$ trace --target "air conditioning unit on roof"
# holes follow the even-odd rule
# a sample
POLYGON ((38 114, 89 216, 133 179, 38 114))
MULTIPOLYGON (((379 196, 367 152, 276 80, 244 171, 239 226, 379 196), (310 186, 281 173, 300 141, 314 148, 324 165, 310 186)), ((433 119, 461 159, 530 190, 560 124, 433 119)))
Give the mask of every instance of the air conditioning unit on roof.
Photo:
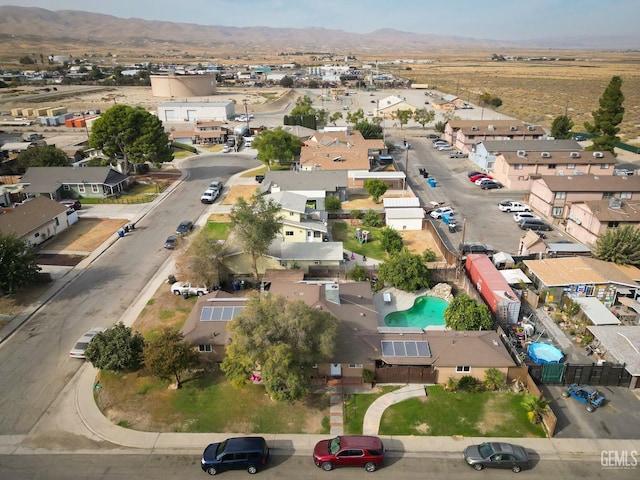
POLYGON ((473 126, 471 127, 472 131, 478 131, 478 127, 477 126, 473 126))
POLYGON ((531 125, 526 128, 530 131, 534 131, 536 128, 535 126, 531 126, 531 125))
POLYGON ((603 158, 604 156, 605 155, 601 152, 593 152, 593 156, 596 158, 603 158))
POLYGON ((488 130, 495 130, 495 126, 493 125, 488 125, 488 130))
POLYGON ((580 152, 574 151, 575 152, 571 152, 570 155, 571 158, 580 158, 580 152))
POLYGON ((525 157, 527 156, 527 152, 524 150, 518 150, 517 152, 517 156, 520 157, 525 157))
POLYGON ((510 131, 517 131, 518 127, 516 126, 510 126, 510 131))
POLYGON ((552 155, 548 152, 541 152, 541 157, 544 158, 550 158, 551 156, 552 155))

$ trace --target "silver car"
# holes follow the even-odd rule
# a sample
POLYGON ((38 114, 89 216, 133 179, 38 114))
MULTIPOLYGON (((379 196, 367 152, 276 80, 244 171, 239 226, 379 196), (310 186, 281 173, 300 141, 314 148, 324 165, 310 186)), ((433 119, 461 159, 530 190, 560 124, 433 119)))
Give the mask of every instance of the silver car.
POLYGON ((72 349, 70 350, 69 354, 71 358, 86 359, 85 352, 89 344, 98 333, 106 332, 107 328, 101 327, 94 327, 89 331, 79 338, 72 349))

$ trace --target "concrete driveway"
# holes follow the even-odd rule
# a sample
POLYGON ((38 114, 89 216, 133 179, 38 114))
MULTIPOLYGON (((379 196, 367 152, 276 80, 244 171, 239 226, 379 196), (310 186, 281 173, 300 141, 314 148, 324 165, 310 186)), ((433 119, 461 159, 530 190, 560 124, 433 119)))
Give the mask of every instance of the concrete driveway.
POLYGON ((584 404, 572 398, 564 398, 561 394, 567 387, 552 385, 542 385, 541 389, 550 401, 551 408, 558 418, 558 422, 555 432, 554 438, 589 438, 612 439, 632 439, 637 438, 640 431, 640 401, 630 389, 621 387, 597 387, 600 391, 604 393, 607 399, 606 403, 594 412, 590 413, 586 411, 584 404))

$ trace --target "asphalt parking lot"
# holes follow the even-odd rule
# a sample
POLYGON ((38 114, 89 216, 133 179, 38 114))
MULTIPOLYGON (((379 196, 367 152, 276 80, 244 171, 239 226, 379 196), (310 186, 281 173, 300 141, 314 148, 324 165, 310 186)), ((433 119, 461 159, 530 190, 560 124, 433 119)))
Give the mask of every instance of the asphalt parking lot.
MULTIPOLYGON (((456 249, 464 238, 465 243, 477 242, 490 245, 497 251, 503 251, 514 254, 518 253, 520 238, 526 232, 519 228, 513 218, 513 213, 501 212, 498 208, 498 203, 505 200, 523 201, 524 192, 504 189, 484 190, 468 180, 467 172, 478 169, 468 158, 449 158, 449 152, 436 150, 432 146, 432 141, 427 138, 410 138, 411 149, 407 152, 399 152, 395 156, 402 169, 406 169, 408 157, 408 183, 424 202, 443 202, 454 207, 457 229, 456 233, 450 233, 442 221, 433 220, 456 249), (419 169, 425 169, 431 177, 436 178, 436 187, 431 187, 426 179, 420 173, 419 169)), ((550 232, 544 232, 549 241, 568 240, 567 236, 555 229, 550 232)), ((403 144, 403 138, 392 138, 398 146, 403 144)))
POLYGON ((640 431, 640 415, 639 400, 628 388, 620 387, 597 387, 605 396, 607 400, 603 406, 591 413, 587 412, 584 404, 573 398, 566 398, 562 396, 562 392, 567 387, 551 385, 542 385, 541 387, 547 399, 551 401, 550 405, 558 420, 554 437, 559 438, 591 438, 614 439, 632 439, 637 438, 640 431))

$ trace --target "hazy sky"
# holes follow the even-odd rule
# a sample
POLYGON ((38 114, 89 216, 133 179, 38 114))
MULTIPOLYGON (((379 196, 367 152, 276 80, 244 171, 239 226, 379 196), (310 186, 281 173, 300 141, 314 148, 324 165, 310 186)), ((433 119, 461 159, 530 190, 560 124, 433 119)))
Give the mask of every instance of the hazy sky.
POLYGON ((39 7, 51 10, 79 10, 113 15, 118 17, 193 23, 205 25, 288 27, 294 28, 321 27, 359 33, 366 33, 382 28, 391 28, 409 32, 453 35, 467 37, 513 40, 551 37, 598 36, 637 34, 640 23, 640 0, 456 0, 197 0, 20 0, 6 1, 0 0, 0 5, 17 5, 27 7, 39 7))

